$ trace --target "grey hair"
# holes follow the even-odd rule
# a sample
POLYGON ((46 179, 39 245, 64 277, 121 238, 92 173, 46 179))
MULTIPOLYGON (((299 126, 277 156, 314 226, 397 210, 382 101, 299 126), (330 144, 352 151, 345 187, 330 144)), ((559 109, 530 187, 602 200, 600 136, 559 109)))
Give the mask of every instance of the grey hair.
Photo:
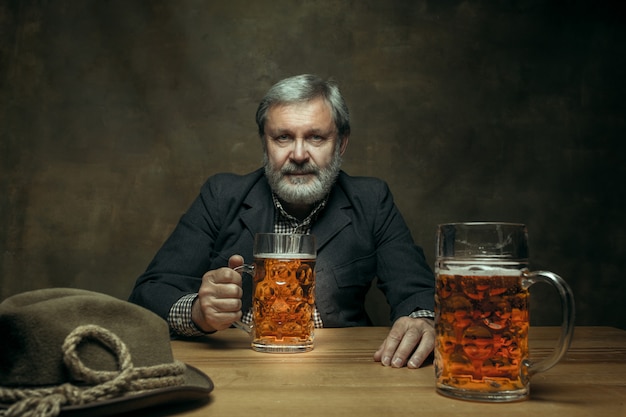
POLYGON ((307 74, 303 74, 284 79, 272 86, 260 103, 256 113, 256 120, 259 136, 264 137, 264 129, 268 111, 273 105, 280 105, 305 102, 321 97, 329 104, 334 121, 341 141, 350 134, 350 120, 348 108, 339 90, 338 84, 332 79, 324 80, 315 75, 307 74))

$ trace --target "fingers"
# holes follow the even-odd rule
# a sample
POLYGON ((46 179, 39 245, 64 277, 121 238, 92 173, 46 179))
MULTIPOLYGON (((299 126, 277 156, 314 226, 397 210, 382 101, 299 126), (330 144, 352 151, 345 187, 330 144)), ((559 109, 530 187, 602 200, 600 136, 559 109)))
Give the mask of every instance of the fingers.
POLYGON ((433 350, 435 345, 435 335, 434 328, 430 325, 430 329, 426 330, 422 335, 417 348, 411 356, 407 363, 407 367, 414 369, 419 368, 429 356, 433 350))
POLYGON ((223 330, 230 327, 233 322, 241 319, 242 313, 240 308, 234 311, 225 311, 231 309, 226 306, 225 310, 221 310, 221 307, 211 303, 207 300, 197 297, 192 307, 192 319, 197 326, 206 332, 209 332, 219 330, 223 330))
POLYGON ((432 320, 428 319, 417 319, 406 317, 402 317, 395 322, 388 335, 374 355, 374 360, 379 361, 385 366, 389 366, 398 368, 406 365, 408 368, 419 368, 432 351, 435 343, 435 333, 432 320))
MULTIPOLYGON (((192 319, 200 328, 206 331, 219 330, 227 328, 235 321, 240 319, 242 315, 241 309, 242 305, 241 298, 243 294, 241 274, 230 268, 222 268, 210 271, 205 274, 202 279, 202 283, 198 291, 198 295, 192 307, 192 319)), ((244 260, 242 259, 234 259, 233 264, 244 260)))
POLYGON ((228 267, 232 269, 242 265, 244 264, 244 259, 242 256, 238 255, 232 255, 229 259, 228 263, 228 267))

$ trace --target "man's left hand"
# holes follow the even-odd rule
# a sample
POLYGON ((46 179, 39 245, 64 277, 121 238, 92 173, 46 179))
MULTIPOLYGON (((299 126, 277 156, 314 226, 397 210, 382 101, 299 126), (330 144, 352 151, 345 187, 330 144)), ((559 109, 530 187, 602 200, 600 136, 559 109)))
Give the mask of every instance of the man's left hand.
POLYGON ((406 365, 409 368, 419 368, 434 349, 435 339, 434 321, 432 319, 424 318, 401 317, 395 321, 388 335, 379 348, 374 354, 374 360, 382 363, 382 365, 400 368, 406 365))

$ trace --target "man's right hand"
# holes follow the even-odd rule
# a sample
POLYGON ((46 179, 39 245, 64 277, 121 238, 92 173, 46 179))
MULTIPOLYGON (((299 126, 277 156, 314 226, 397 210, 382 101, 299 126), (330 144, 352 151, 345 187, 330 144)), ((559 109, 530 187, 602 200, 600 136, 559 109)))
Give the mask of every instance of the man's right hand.
POLYGON ((229 266, 206 272, 202 278, 202 283, 198 292, 198 296, 194 301, 192 307, 192 319, 196 326, 205 332, 209 332, 226 329, 242 317, 242 305, 241 298, 243 294, 242 285, 242 277, 240 273, 234 271, 233 268, 242 265, 244 261, 240 255, 234 255, 229 258, 229 266))

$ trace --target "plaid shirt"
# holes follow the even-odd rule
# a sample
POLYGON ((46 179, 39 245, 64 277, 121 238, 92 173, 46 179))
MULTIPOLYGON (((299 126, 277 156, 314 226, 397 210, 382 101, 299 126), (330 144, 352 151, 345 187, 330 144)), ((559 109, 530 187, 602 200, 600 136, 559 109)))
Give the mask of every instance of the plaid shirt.
MULTIPOLYGON (((276 213, 274 221, 274 233, 292 233, 309 234, 312 224, 319 214, 325 207, 327 202, 327 198, 318 203, 308 217, 301 221, 287 213, 276 196, 272 194, 273 201, 276 209, 276 213)), ((206 334, 193 323, 191 317, 191 311, 193 302, 198 294, 189 294, 179 299, 171 308, 168 317, 168 321, 171 331, 182 336, 200 336, 206 334)), ((427 310, 417 310, 409 315, 413 318, 434 318, 434 313, 427 310)), ((323 328, 323 323, 317 308, 314 308, 313 315, 314 323, 316 328, 323 328)), ((252 308, 243 314, 242 321, 247 324, 251 324, 253 320, 252 308)))

